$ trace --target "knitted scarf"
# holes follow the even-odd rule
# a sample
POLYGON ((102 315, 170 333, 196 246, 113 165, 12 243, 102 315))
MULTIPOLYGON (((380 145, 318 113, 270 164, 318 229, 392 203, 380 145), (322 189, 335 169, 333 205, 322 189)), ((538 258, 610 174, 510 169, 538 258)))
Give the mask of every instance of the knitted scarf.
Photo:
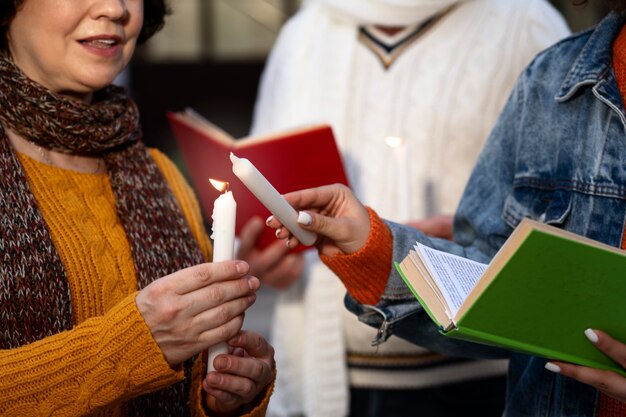
MULTIPOLYGON (((130 243, 139 289, 159 278, 182 268, 203 262, 203 258, 179 207, 159 169, 140 140, 141 133, 137 107, 121 87, 111 86, 96 93, 91 104, 61 97, 29 79, 8 59, 0 57, 0 123, 26 139, 45 148, 65 153, 104 157, 116 203, 116 209, 130 243)), ((12 349, 72 328, 71 296, 65 270, 20 164, 4 130, 0 126, 0 349, 12 349)), ((130 402, 129 416, 188 416, 189 378, 182 382, 130 402)), ((186 372, 189 376, 189 363, 186 372)))

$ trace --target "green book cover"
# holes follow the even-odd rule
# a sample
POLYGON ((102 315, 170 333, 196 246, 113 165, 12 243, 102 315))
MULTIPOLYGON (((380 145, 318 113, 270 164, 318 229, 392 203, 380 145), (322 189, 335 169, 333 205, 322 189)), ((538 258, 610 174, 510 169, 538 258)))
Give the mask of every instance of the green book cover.
POLYGON ((450 317, 447 323, 437 311, 436 299, 422 283, 416 281, 416 269, 407 266, 408 256, 401 264, 395 264, 401 275, 431 317, 447 336, 499 346, 535 355, 597 368, 613 370, 626 376, 626 371, 587 340, 583 332, 588 328, 603 330, 618 340, 626 342, 626 326, 622 323, 626 313, 626 256, 625 252, 555 228, 529 220, 524 220, 491 262, 459 311, 457 316, 450 317))

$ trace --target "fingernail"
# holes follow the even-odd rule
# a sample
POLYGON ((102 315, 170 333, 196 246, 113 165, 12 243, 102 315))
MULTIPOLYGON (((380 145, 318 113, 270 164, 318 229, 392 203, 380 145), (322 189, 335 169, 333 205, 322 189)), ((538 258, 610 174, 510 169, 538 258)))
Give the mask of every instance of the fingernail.
POLYGON ((266 220, 266 222, 265 220, 266 225, 270 225, 268 224, 273 220, 274 216, 272 215, 270 215, 266 220))
MULTIPOLYGON (((208 374, 207 377, 208 382, 212 384, 213 385, 218 385, 220 384, 222 380, 222 376, 215 372, 212 372, 208 374)), ((216 364, 217 360, 216 362, 215 360, 214 365, 217 368, 216 364)))
POLYGON ((259 288, 260 286, 260 281, 255 277, 250 277, 248 280, 248 285, 250 289, 255 290, 259 288))
POLYGON ((225 369, 227 368, 229 363, 229 359, 224 357, 219 357, 214 360, 214 365, 215 369, 220 370, 225 369))
POLYGON ((242 274, 246 272, 247 270, 246 265, 242 262, 237 262, 235 266, 236 266, 236 269, 237 273, 242 274))
POLYGON ((278 239, 279 237, 279 235, 282 229, 283 228, 277 228, 275 231, 275 235, 278 239))
POLYGON ((300 211, 298 215, 298 217, 297 221, 299 224, 306 225, 311 225, 312 223, 312 219, 311 215, 306 212, 300 211))
POLYGON ((551 372, 558 373, 560 373, 561 370, 559 366, 551 362, 547 362, 544 367, 545 367, 545 369, 551 372))
POLYGON ((255 302, 256 298, 256 296, 255 295, 251 295, 247 297, 247 301, 248 299, 249 304, 253 304, 255 302))
POLYGON ((598 342, 599 338, 598 336, 593 329, 589 328, 584 331, 585 336, 586 336, 589 341, 595 344, 598 342))

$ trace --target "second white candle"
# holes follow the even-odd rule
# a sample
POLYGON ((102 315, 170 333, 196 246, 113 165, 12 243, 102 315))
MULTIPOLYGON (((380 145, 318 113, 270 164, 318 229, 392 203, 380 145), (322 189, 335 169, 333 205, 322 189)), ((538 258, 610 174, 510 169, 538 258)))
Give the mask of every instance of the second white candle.
POLYGON ((244 184, 277 219, 304 245, 310 246, 314 244, 317 239, 317 235, 300 227, 297 222, 298 215, 297 211, 286 202, 286 201, 274 187, 248 159, 236 157, 232 152, 229 157, 233 165, 233 172, 244 184))

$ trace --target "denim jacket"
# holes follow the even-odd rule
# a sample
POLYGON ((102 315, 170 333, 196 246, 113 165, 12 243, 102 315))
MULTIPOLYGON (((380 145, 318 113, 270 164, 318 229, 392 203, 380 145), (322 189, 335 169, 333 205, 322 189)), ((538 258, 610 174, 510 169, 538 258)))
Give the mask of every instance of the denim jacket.
MULTIPOLYGON (((594 28, 564 40, 538 55, 520 77, 474 168, 454 219, 454 242, 430 238, 409 228, 387 221, 394 238, 393 260, 402 260, 415 241, 485 263, 490 260, 522 218, 527 217, 551 224, 614 246, 620 246, 626 214, 626 116, 612 67, 612 44, 623 24, 623 18, 613 12, 594 28)), ((348 295, 345 305, 365 322, 379 329, 378 343, 392 333, 432 350, 458 356, 485 357, 510 356, 505 417, 528 416, 594 416, 598 395, 594 388, 544 370, 544 359, 447 338, 440 333, 393 268, 383 298, 377 306, 360 305, 348 295)))

